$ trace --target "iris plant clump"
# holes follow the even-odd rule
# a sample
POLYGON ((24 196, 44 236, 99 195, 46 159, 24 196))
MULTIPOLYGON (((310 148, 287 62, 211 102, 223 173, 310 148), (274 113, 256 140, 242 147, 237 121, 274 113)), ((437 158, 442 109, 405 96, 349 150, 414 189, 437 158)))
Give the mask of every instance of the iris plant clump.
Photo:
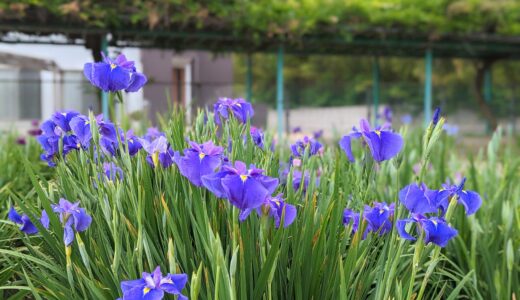
MULTIPOLYGON (((420 300, 431 272, 426 273, 418 295, 413 288, 423 244, 433 244, 437 252, 459 233, 449 222, 456 205, 461 204, 468 215, 476 214, 483 202, 477 192, 465 189, 465 178, 457 185, 447 182, 437 189, 430 189, 425 182, 432 145, 442 130, 444 120, 437 110, 425 136, 422 158, 407 163, 418 166, 414 181, 403 187, 399 181, 395 186, 379 187, 380 177, 400 179, 401 159, 391 161, 405 149, 403 136, 391 128, 392 112, 385 109, 386 124, 372 129, 367 119, 339 140, 341 158, 334 163, 333 149, 320 140, 324 131, 315 132, 313 137, 303 137, 290 146, 279 140, 277 147, 287 151, 268 151, 265 132, 249 124, 254 114, 253 106, 243 99, 219 98, 213 108, 215 126, 198 126, 213 119, 199 117, 194 132, 179 136, 184 124, 171 123, 172 131, 163 132, 150 126, 142 136, 123 128, 107 116, 67 111, 57 112, 41 124, 41 133, 37 138, 43 150, 42 159, 62 176, 47 189, 38 189, 38 196, 43 197, 42 205, 55 214, 50 216, 43 210, 38 220, 28 212, 19 213, 11 206, 7 217, 25 234, 36 235, 59 234, 50 229, 63 228, 67 270, 68 288, 80 281, 82 294, 94 287, 96 298, 108 295, 122 299, 162 299, 169 294, 181 299, 188 299, 181 292, 187 287, 196 299, 202 284, 208 291, 203 296, 226 299, 241 298, 262 299, 266 293, 288 293, 287 298, 337 298, 346 294, 353 298, 392 298, 393 293, 420 300), (62 198, 55 205, 46 202, 55 195, 53 187, 66 195, 77 194, 84 207, 62 198), (359 140, 363 155, 363 163, 356 163, 352 146, 353 140, 359 140), (405 270, 408 265, 412 270, 410 277, 391 278, 393 269, 405 270), (141 272, 159 264, 170 266, 165 277, 158 265, 152 273, 141 272), (71 246, 75 239, 80 251, 72 255, 71 246), (370 251, 373 242, 383 246, 382 250, 370 251), (338 291, 327 287, 335 281, 339 282, 338 291), (75 186, 60 187, 61 182, 73 182, 75 186), (366 283, 357 279, 372 273, 366 283), (327 285, 326 289, 315 293, 319 285, 327 285), (414 249, 414 258, 409 260, 409 249, 414 249), (87 231, 88 241, 79 233, 87 231), (403 240, 418 241, 413 246, 403 240), (193 280, 188 284, 188 275, 191 271, 193 280), (395 293, 403 281, 405 288, 395 293), (307 275, 317 281, 305 281, 307 275), (375 282, 388 285, 380 288, 375 282)), ((146 82, 146 76, 136 71, 134 64, 122 55, 113 60, 104 56, 104 62, 85 64, 85 75, 93 85, 106 92, 137 92, 146 82)), ((58 255, 52 258, 58 263, 63 259, 58 255)), ((38 247, 31 248, 32 252, 40 251, 38 247)))

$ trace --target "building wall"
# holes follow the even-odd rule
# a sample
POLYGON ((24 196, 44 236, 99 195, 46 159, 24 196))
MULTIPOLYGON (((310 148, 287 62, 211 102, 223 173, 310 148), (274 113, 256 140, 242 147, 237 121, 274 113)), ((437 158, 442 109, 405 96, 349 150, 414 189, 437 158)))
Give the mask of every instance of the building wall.
POLYGON ((174 68, 179 68, 188 64, 191 66, 191 81, 182 82, 183 85, 188 85, 191 90, 191 110, 192 114, 196 112, 197 108, 210 105, 215 102, 217 97, 232 96, 233 74, 232 60, 230 55, 222 55, 216 56, 208 52, 200 51, 187 51, 180 53, 176 53, 171 50, 147 49, 143 49, 141 53, 141 59, 143 66, 143 71, 148 77, 149 81, 144 88, 144 97, 148 103, 148 107, 151 119, 155 119, 156 114, 167 112, 169 107, 173 106, 173 94, 176 90, 174 87, 174 68))

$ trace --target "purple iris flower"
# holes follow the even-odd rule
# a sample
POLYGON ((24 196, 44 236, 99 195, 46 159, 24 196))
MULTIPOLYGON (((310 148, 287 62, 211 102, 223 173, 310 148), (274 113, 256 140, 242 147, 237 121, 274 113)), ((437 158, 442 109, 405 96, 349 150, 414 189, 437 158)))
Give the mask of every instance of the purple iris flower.
POLYGON ((391 123, 392 123, 392 118, 393 114, 392 109, 388 106, 387 105, 384 109, 383 115, 386 122, 391 123))
POLYGON ((386 124, 381 127, 374 130, 370 129, 370 125, 366 119, 362 119, 360 123, 361 132, 356 129, 350 134, 345 136, 340 140, 339 144, 341 148, 346 154, 351 163, 355 161, 352 151, 351 144, 352 139, 364 138, 362 139, 368 146, 375 161, 379 162, 390 159, 397 155, 401 151, 403 144, 403 140, 401 136, 386 129, 386 124))
POLYGON ((90 145, 92 139, 92 135, 90 127, 90 122, 89 118, 83 115, 78 115, 73 117, 69 123, 70 127, 71 128, 79 143, 83 149, 87 149, 90 145))
POLYGON ((482 203, 482 200, 480 196, 477 192, 469 190, 463 190, 466 180, 465 176, 459 185, 452 185, 448 182, 443 185, 444 190, 448 192, 449 196, 443 199, 440 203, 441 208, 445 211, 447 210, 449 203, 449 198, 457 195, 457 201, 464 206, 467 215, 473 214, 478 211, 482 203))
POLYGON ((150 142, 161 136, 165 136, 166 135, 162 132, 156 127, 150 127, 147 129, 147 133, 142 137, 145 139, 150 142))
POLYGON ((174 160, 178 167, 181 174, 187 178, 194 185, 199 187, 203 186, 201 177, 207 175, 214 173, 215 169, 221 164, 222 159, 223 147, 215 146, 212 141, 207 141, 207 142, 200 144, 193 142, 189 142, 191 147, 184 150, 184 156, 181 156, 177 151, 174 155, 174 160))
POLYGON ((459 127, 457 125, 453 124, 444 123, 443 128, 447 135, 451 136, 455 136, 457 135, 459 131, 459 127))
POLYGON ((163 277, 159 266, 158 265, 152 274, 145 272, 142 273, 142 278, 136 280, 124 281, 121 282, 121 288, 123 295, 122 300, 136 300, 140 299, 153 300, 159 300, 164 298, 165 292, 169 294, 177 295, 179 300, 187 300, 188 298, 181 293, 187 283, 188 277, 186 274, 168 274, 163 277))
POLYGON ((92 63, 86 63, 84 66, 84 75, 91 83, 93 85, 106 92, 117 92, 123 90, 126 92, 136 92, 148 81, 144 74, 137 72, 133 61, 128 61, 124 55, 120 54, 117 58, 113 60, 103 55, 104 59, 102 62, 92 63))
POLYGON ((73 150, 77 150, 81 149, 82 146, 78 137, 72 134, 71 134, 63 137, 63 154, 66 155, 73 150))
MULTIPOLYGON (((290 204, 285 203, 284 199, 282 198, 282 194, 278 194, 277 196, 273 197, 267 197, 263 205, 255 209, 258 215, 262 216, 262 213, 268 214, 274 219, 276 228, 279 228, 281 222, 283 217, 283 223, 285 228, 292 224, 296 218, 297 210, 295 206, 290 204)), ((241 213, 239 218, 241 222, 245 220, 253 209, 247 209, 241 213)))
POLYGON ((406 224, 411 223, 417 223, 417 234, 420 235, 421 231, 424 231, 424 243, 427 244, 431 242, 441 247, 445 247, 450 239, 454 237, 458 234, 457 230, 451 227, 444 219, 436 217, 427 218, 422 215, 418 214, 414 214, 411 218, 404 219, 396 221, 396 227, 399 235, 403 238, 409 240, 416 240, 416 238, 406 231, 406 224))
POLYGON ((351 209, 346 208, 343 213, 343 223, 346 227, 347 226, 351 223, 352 223, 352 233, 358 232, 360 219, 360 214, 351 210, 351 209))
POLYGON ((103 167, 104 175, 111 181, 120 180, 124 179, 123 170, 114 163, 112 162, 106 162, 104 164, 103 162, 103 167))
POLYGON ((79 112, 70 110, 66 110, 68 111, 56 112, 52 115, 51 120, 65 132, 67 132, 71 131, 70 122, 74 117, 79 115, 79 112))
POLYGON ((269 215, 275 219, 275 225, 278 229, 283 216, 284 225, 282 226, 287 227, 293 223, 296 218, 297 213, 297 209, 294 205, 288 204, 282 199, 282 195, 280 194, 274 197, 268 197, 264 206, 269 211, 269 215))
POLYGON ((16 143, 19 145, 26 145, 26 139, 23 137, 19 137, 16 139, 16 143))
MULTIPOLYGON (((60 220, 64 225, 64 242, 66 246, 70 245, 74 239, 74 230, 77 232, 84 232, 90 225, 93 219, 86 212, 84 208, 79 208, 79 202, 74 203, 74 204, 65 199, 61 198, 58 205, 55 204, 51 205, 54 212, 59 214, 60 220)), ((48 225, 48 216, 44 221, 42 215, 42 223, 46 222, 48 225)))
POLYGON ((411 124, 413 120, 412 116, 410 114, 406 114, 401 117, 401 122, 406 125, 411 124))
POLYGON ((323 130, 320 130, 313 132, 313 138, 316 140, 320 139, 323 135, 324 131, 323 130))
POLYGON ((34 127, 28 130, 28 134, 32 136, 38 136, 42 134, 42 130, 39 127, 39 120, 32 120, 31 123, 31 125, 34 127))
POLYGON ((228 199, 231 204, 241 210, 241 214, 249 214, 248 210, 257 208, 264 204, 266 198, 272 194, 278 185, 278 179, 273 178, 263 175, 264 171, 256 168, 252 164, 248 170, 246 164, 240 161, 236 161, 234 167, 225 164, 219 172, 208 175, 202 176, 202 181, 205 187, 218 197, 228 199))
MULTIPOLYGON (((8 218, 13 222, 20 225, 22 225, 18 228, 23 232, 30 235, 38 233, 38 229, 37 228, 26 214, 19 215, 17 211, 12 207, 11 207, 8 213, 8 218)), ((44 209, 42 212, 42 217, 40 221, 42 224, 44 228, 48 228, 50 224, 46 221, 48 218, 46 213, 44 209)))
POLYGON ((44 151, 41 155, 41 159, 47 162, 49 166, 55 166, 54 158, 59 152, 59 141, 61 137, 62 131, 52 120, 48 120, 43 123, 41 128, 43 133, 37 137, 37 140, 41 146, 44 151))
POLYGON ((298 127, 294 127, 292 130, 292 133, 300 133, 302 130, 300 126, 296 126, 298 127))
POLYGON ((296 157, 303 158, 306 149, 309 149, 309 156, 317 155, 318 154, 322 153, 323 149, 323 148, 322 144, 318 142, 318 141, 308 137, 309 136, 305 136, 302 140, 298 140, 293 144, 291 146, 292 157, 296 157))
POLYGON ((364 209, 363 218, 367 221, 368 225, 367 229, 368 231, 379 232, 379 235, 382 235, 392 230, 392 223, 391 218, 393 217, 395 208, 395 203, 388 204, 383 202, 374 202, 373 208, 367 205, 366 204, 364 209))
POLYGON ((432 120, 434 126, 437 125, 438 121, 439 121, 440 117, 441 110, 440 107, 437 107, 434 112, 432 120))
POLYGON ((424 183, 420 185, 414 183, 407 186, 402 189, 399 193, 399 200, 411 213, 415 214, 419 214, 434 213, 438 212, 440 204, 448 200, 449 195, 450 197, 450 192, 446 190, 430 190, 424 183))
POLYGON ((263 150, 264 148, 264 143, 265 139, 264 134, 262 130, 253 126, 251 126, 250 131, 251 138, 254 144, 263 150))
POLYGON ((126 141, 128 148, 129 155, 132 156, 136 155, 141 148, 142 150, 142 145, 138 137, 134 135, 132 130, 128 130, 124 136, 124 137, 123 141, 126 141))
POLYGON ((214 110, 215 120, 216 124, 221 125, 222 119, 226 120, 231 116, 235 117, 239 122, 243 123, 247 123, 248 120, 253 117, 254 111, 252 105, 243 99, 241 98, 231 99, 233 98, 219 98, 217 102, 214 105, 214 110))
POLYGON ((146 159, 149 164, 153 167, 157 167, 160 163, 163 168, 166 168, 173 164, 173 160, 174 152, 170 147, 168 142, 164 136, 161 136, 150 142, 144 139, 139 139, 140 143, 141 143, 143 148, 148 154, 146 159))

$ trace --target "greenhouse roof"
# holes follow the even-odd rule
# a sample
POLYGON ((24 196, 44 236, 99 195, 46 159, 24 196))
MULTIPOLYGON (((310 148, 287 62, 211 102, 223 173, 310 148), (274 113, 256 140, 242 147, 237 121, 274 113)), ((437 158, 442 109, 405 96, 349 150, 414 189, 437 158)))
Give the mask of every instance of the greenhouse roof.
POLYGON ((8 24, 0 24, 0 41, 10 43, 42 43, 84 45, 89 38, 109 35, 109 45, 123 47, 164 48, 179 50, 191 49, 204 50, 215 52, 274 52, 283 44, 285 53, 305 55, 366 55, 412 57, 423 57, 426 49, 431 49, 436 57, 473 58, 516 59, 520 58, 520 37, 483 34, 425 34, 382 29, 358 30, 343 28, 340 32, 334 31, 303 35, 289 38, 239 34, 207 28, 175 30, 136 28, 105 30, 97 28, 74 27, 62 25, 42 26, 16 23, 8 24))

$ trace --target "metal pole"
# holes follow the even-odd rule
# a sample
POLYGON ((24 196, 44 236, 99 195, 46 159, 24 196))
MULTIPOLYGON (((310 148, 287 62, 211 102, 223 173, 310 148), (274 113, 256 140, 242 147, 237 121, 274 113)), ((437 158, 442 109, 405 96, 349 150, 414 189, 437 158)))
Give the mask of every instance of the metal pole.
MULTIPOLYGON (((484 92, 483 90, 484 98, 485 102, 489 105, 492 101, 492 78, 491 67, 489 67, 485 69, 484 78, 484 88, 483 86, 484 92)), ((489 122, 486 122, 486 132, 490 133, 490 129, 491 127, 489 123, 489 122)))
POLYGON ((492 100, 492 75, 490 67, 485 70, 484 77, 484 98, 487 103, 490 103, 492 100))
POLYGON ((253 78, 252 71, 252 57, 251 53, 248 53, 246 57, 246 100, 250 102, 252 102, 252 82, 253 78))
POLYGON ((427 49, 425 56, 425 79, 424 102, 424 126, 427 127, 431 120, 432 114, 432 65, 433 55, 431 49, 427 49))
POLYGON ((277 61, 277 84, 276 97, 277 101, 278 133, 278 138, 280 142, 284 131, 283 102, 283 97, 284 93, 283 88, 284 88, 283 81, 283 60, 284 50, 282 45, 280 45, 278 50, 277 61))
POLYGON ((373 58, 372 72, 373 78, 372 87, 373 105, 373 109, 372 124, 374 124, 374 126, 377 126, 377 119, 379 107, 379 83, 380 79, 379 70, 379 61, 377 56, 373 58))
MULTIPOLYGON (((109 117, 108 93, 101 91, 102 109, 102 113, 105 119, 108 119, 109 117)), ((106 35, 102 35, 101 46, 101 51, 105 54, 103 55, 108 56, 108 44, 107 40, 106 35)), ((114 121, 116 120, 111 120, 114 121)))

